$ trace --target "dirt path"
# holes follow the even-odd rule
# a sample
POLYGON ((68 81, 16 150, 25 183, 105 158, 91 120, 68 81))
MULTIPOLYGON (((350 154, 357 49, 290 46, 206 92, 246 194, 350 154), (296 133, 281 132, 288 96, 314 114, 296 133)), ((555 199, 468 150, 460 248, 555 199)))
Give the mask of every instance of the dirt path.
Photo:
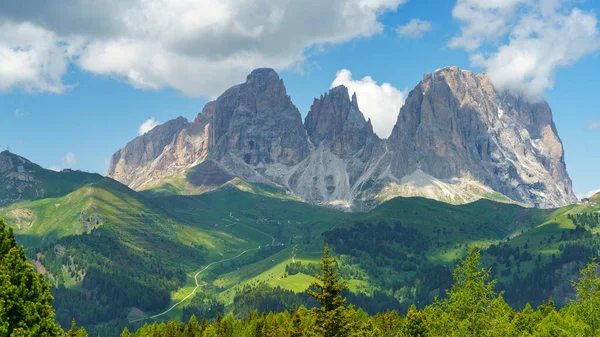
POLYGON ((185 297, 180 301, 176 303, 164 312, 155 315, 137 319, 135 320, 129 321, 129 323, 132 323, 149 319, 153 319, 164 315, 168 313, 176 307, 186 301, 189 297, 193 296, 199 287, 206 284, 200 285, 198 282, 198 277, 201 273, 205 271, 213 265, 223 262, 236 259, 240 257, 246 253, 250 251, 258 250, 259 248, 252 249, 246 250, 242 252, 234 257, 220 260, 209 264, 204 268, 196 273, 194 277, 196 285, 192 292, 185 297))
POLYGON ((275 240, 274 236, 272 236, 264 232, 257 229, 244 224, 240 223, 238 218, 235 218, 231 211, 230 213, 230 217, 235 220, 235 222, 227 219, 223 219, 223 220, 231 222, 232 223, 223 227, 229 227, 235 225, 239 225, 247 228, 269 237, 271 240, 271 245, 275 245, 275 240))
POLYGON ((298 245, 296 244, 293 249, 292 252, 293 256, 292 254, 292 262, 295 263, 296 251, 298 245))
MULTIPOLYGON (((176 307, 184 302, 189 298, 194 295, 198 288, 204 285, 200 285, 197 278, 201 273, 205 271, 213 265, 219 263, 235 259, 250 251, 259 250, 260 246, 258 248, 246 250, 234 257, 220 260, 209 264, 203 269, 198 272, 194 275, 194 278, 196 285, 192 292, 185 297, 180 301, 176 303, 164 312, 155 315, 137 319, 128 322, 133 323, 149 319, 153 319, 164 315, 168 313, 176 307)), ((275 238, 272 236, 266 233, 254 228, 240 223, 240 220, 234 216, 232 212, 230 212, 229 217, 236 220, 222 219, 229 222, 232 223, 223 227, 229 227, 235 225, 239 225, 255 231, 264 235, 271 239, 271 245, 275 245, 275 238)), ((294 261, 297 244, 294 248, 292 259, 294 261)))

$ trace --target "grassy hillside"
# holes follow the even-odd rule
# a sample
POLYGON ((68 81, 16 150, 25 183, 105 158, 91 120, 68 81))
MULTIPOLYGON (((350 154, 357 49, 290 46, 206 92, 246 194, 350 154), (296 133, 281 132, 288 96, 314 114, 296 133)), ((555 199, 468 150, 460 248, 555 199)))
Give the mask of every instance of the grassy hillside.
POLYGON ((59 319, 66 325, 72 316, 88 324, 124 319, 133 312, 144 317, 144 312, 156 313, 185 295, 195 283, 193 275, 207 264, 234 257, 241 252, 250 250, 238 259, 216 265, 210 271, 209 278, 216 279, 215 272, 226 273, 240 266, 267 259, 271 255, 286 248, 282 245, 302 237, 310 238, 328 229, 334 221, 346 214, 294 201, 272 189, 233 181, 216 190, 202 195, 146 197, 111 179, 107 178, 90 184, 64 196, 14 204, 0 211, 0 216, 6 219, 7 224, 14 227, 19 243, 24 244, 38 271, 45 273, 54 284, 60 286, 55 292, 59 319))
POLYGON ((6 151, 0 152, 0 206, 7 205, 16 201, 31 200, 36 200, 44 198, 51 198, 63 196, 76 190, 90 183, 99 181, 104 178, 98 174, 93 174, 79 171, 65 172, 57 172, 45 169, 20 156, 6 151))
POLYGON ((223 171, 210 161, 205 161, 195 166, 177 173, 173 175, 155 180, 145 184, 140 188, 144 194, 152 196, 153 195, 163 196, 166 195, 190 195, 201 194, 216 189, 235 178, 223 171))
POLYGON ((338 221, 338 225, 320 235, 314 232, 311 241, 298 240, 268 261, 261 261, 222 275, 215 281, 222 301, 235 310, 236 293, 250 285, 266 285, 302 292, 310 286, 322 244, 327 241, 334 247, 339 259, 342 275, 350 281, 351 289, 358 295, 349 299, 358 305, 369 306, 375 311, 382 310, 391 303, 396 308, 404 310, 411 304, 428 303, 451 283, 452 277, 450 271, 458 259, 463 257, 469 247, 474 245, 483 250, 482 260, 485 266, 492 269, 503 290, 523 286, 523 281, 539 291, 539 296, 530 291, 527 298, 518 298, 514 291, 507 294, 514 305, 519 307, 526 301, 538 301, 552 295, 560 305, 569 294, 569 281, 583 263, 597 253, 585 247, 600 247, 598 234, 600 221, 579 230, 568 216, 599 213, 600 202, 569 206, 556 210, 541 210, 484 200, 465 205, 453 205, 422 198, 396 198, 385 203, 370 212, 354 214, 338 221), (357 294, 366 294, 371 298, 376 298, 384 305, 378 307, 357 294), (553 280, 539 276, 543 271, 553 280))
MULTIPOLYGON (((140 319, 136 324, 154 320, 179 319, 188 313, 223 307, 223 311, 247 310, 247 298, 279 305, 262 308, 278 308, 304 302, 303 292, 311 282, 325 242, 331 245, 339 260, 339 269, 345 279, 350 280, 350 302, 373 312, 388 308, 404 310, 411 304, 421 305, 429 302, 451 283, 451 268, 471 245, 483 248, 482 260, 500 282, 510 303, 520 305, 520 299, 510 293, 511 287, 538 289, 545 299, 554 293, 559 300, 569 293, 563 282, 594 253, 590 247, 598 247, 598 228, 592 215, 600 212, 600 200, 592 198, 588 203, 568 206, 555 210, 540 210, 486 200, 464 205, 453 205, 422 198, 395 198, 366 213, 345 213, 300 202, 275 188, 232 179, 216 189, 199 194, 180 190, 138 193, 107 177, 55 198, 16 203, 0 210, 0 215, 12 226, 39 271, 44 272, 55 285, 57 317, 66 325, 72 317, 100 332, 140 319)), ((535 300, 539 297, 531 289, 525 300, 535 300)), ((69 182, 73 188, 82 181, 69 182)))

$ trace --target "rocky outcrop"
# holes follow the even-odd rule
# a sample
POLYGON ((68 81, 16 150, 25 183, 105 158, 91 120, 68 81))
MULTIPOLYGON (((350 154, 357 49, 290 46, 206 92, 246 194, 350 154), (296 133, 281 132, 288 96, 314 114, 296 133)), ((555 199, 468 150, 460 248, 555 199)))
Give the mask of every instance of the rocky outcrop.
POLYGON ((427 74, 424 79, 409 95, 399 115, 397 123, 388 141, 388 147, 394 153, 391 171, 394 176, 402 177, 419 169, 439 179, 446 179, 466 177, 472 178, 515 200, 540 207, 552 207, 576 201, 566 169, 563 148, 552 120, 551 110, 546 102, 531 103, 511 93, 497 93, 486 74, 476 74, 453 67, 436 70, 433 75, 427 74))
POLYGON ((33 164, 26 159, 6 151, 2 151, 0 155, 0 207, 8 204, 22 200, 42 198, 45 193, 42 182, 37 180, 32 176, 31 172, 42 169, 38 166, 33 164))
MULTIPOLYGON (((374 134, 370 120, 366 120, 360 110, 359 99, 342 86, 334 88, 314 101, 303 124, 298 110, 291 101, 281 80, 273 69, 257 69, 248 76, 246 82, 229 89, 216 100, 208 104, 191 124, 182 118, 166 123, 137 138, 114 155, 108 175, 138 189, 148 189, 165 177, 207 161, 223 177, 236 176, 248 181, 276 185, 309 202, 358 208, 368 208, 395 196, 422 196, 457 203, 470 202, 486 196, 508 201, 503 195, 519 202, 541 207, 553 207, 576 201, 564 162, 564 152, 553 122, 550 108, 546 102, 529 102, 514 94, 497 92, 485 74, 475 74, 452 66, 426 75, 410 94, 389 139, 383 141, 374 134)), ((208 181, 202 170, 194 170, 195 181, 208 181)))
POLYGON ((211 108, 213 116, 212 121, 211 155, 218 160, 226 155, 242 159, 245 163, 254 167, 267 164, 273 164, 294 165, 305 159, 309 152, 306 132, 303 126, 300 113, 287 94, 283 82, 273 69, 256 69, 248 76, 245 83, 232 87, 219 97, 211 108))
POLYGON ((103 179, 101 175, 88 173, 79 171, 57 172, 45 169, 25 158, 7 151, 4 151, 0 153, 0 207, 22 201, 63 196, 87 184, 103 179))
POLYGON ((349 93, 346 87, 338 86, 319 98, 315 99, 311 108, 305 119, 305 126, 310 140, 314 148, 309 157, 295 168, 288 181, 288 185, 295 194, 304 199, 319 203, 331 203, 348 206, 352 205, 357 197, 362 194, 365 182, 373 180, 381 167, 381 160, 386 154, 385 144, 373 131, 371 121, 366 121, 364 116, 359 109, 356 94, 350 101, 349 93))
MULTIPOLYGON (((347 88, 342 85, 332 89, 326 94, 319 99, 315 99, 311 108, 305 119, 305 126, 309 137, 312 143, 317 147, 322 145, 328 148, 333 153, 340 157, 345 158, 355 155, 359 151, 368 147, 368 150, 372 150, 375 145, 383 142, 373 132, 371 121, 366 121, 364 116, 359 109, 356 94, 353 94, 351 101, 349 95, 347 88)), ((369 159, 372 155, 372 151, 365 151, 362 159, 369 159)))
MULTIPOLYGON (((107 175, 135 189, 143 189, 153 185, 159 180, 201 163, 208 155, 209 132, 208 127, 209 113, 200 115, 190 124, 187 119, 180 117, 157 126, 145 134, 136 138, 112 156, 107 175)), ((211 105, 209 103, 206 110, 210 110, 211 105)))

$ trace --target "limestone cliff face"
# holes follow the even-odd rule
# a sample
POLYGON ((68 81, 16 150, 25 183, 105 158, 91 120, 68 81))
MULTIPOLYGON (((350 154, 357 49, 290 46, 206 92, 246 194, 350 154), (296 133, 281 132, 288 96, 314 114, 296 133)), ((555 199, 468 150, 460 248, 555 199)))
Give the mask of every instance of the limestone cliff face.
POLYGON ((248 76, 246 82, 229 89, 214 102, 212 121, 211 153, 217 160, 229 155, 235 158, 240 158, 248 165, 255 166, 270 164, 294 165, 305 159, 309 152, 306 132, 303 126, 300 113, 287 94, 283 82, 273 69, 256 69, 248 76))
POLYGON ((207 118, 201 114, 190 124, 183 116, 167 122, 156 127, 147 133, 136 138, 114 154, 111 161, 107 175, 135 189, 142 189, 147 186, 151 186, 155 181, 200 163, 207 157, 209 137, 207 118))
MULTIPOLYGON (((459 203, 468 202, 493 195, 499 199, 504 195, 516 201, 539 207, 553 207, 576 201, 565 166, 563 148, 552 120, 551 110, 546 102, 531 103, 512 94, 497 92, 485 74, 476 74, 450 66, 427 75, 411 92, 399 114, 397 123, 389 139, 383 140, 375 135, 370 121, 366 121, 360 110, 360 97, 351 96, 344 86, 334 88, 314 101, 303 124, 298 110, 291 101, 279 76, 273 69, 257 69, 250 74, 245 82, 226 91, 217 100, 208 103, 192 124, 181 118, 168 122, 135 139, 113 156, 108 175, 136 189, 148 189, 163 178, 205 162, 224 176, 236 176, 248 181, 276 185, 311 203, 346 206, 353 208, 369 208, 384 200, 397 196, 421 196, 459 203)), ((205 170, 195 170, 196 181, 211 180, 202 176, 205 170)))
POLYGON ((364 116, 359 109, 357 98, 355 94, 350 99, 347 87, 340 86, 330 90, 327 94, 315 100, 305 119, 305 126, 311 142, 314 147, 308 158, 297 166, 288 181, 288 185, 294 193, 304 199, 319 203, 335 203, 348 206, 353 204, 354 200, 362 193, 362 186, 381 168, 380 159, 386 154, 385 143, 374 134, 370 120, 366 121, 364 116))
MULTIPOLYGON (((311 108, 305 119, 305 126, 309 137, 312 143, 317 147, 321 145, 325 146, 330 149, 332 153, 344 158, 355 155, 359 151, 367 147, 371 150, 376 143, 381 143, 381 140, 374 134, 371 121, 366 121, 364 116, 359 109, 356 94, 352 95, 352 102, 349 98, 349 93, 346 87, 341 86, 332 89, 326 94, 319 99, 315 99, 311 108)), ((369 151, 365 151, 363 158, 367 159, 373 154, 369 151)))
POLYGON ((563 148, 552 120, 551 110, 546 102, 530 103, 510 93, 497 93, 486 74, 477 74, 452 67, 437 70, 433 75, 427 74, 424 79, 410 94, 400 112, 397 123, 388 141, 388 147, 394 153, 391 171, 394 176, 402 177, 419 169, 439 179, 470 177, 515 200, 541 207, 552 207, 576 201, 566 169, 563 148))

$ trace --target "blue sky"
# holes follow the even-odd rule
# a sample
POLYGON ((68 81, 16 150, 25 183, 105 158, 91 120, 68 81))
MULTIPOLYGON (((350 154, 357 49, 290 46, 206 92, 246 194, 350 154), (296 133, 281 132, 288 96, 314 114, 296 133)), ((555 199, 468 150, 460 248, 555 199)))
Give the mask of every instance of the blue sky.
MULTIPOLYGON (((111 155, 137 135, 141 124, 153 116, 160 123, 181 115, 192 120, 208 100, 218 95, 224 89, 242 81, 251 69, 262 66, 277 68, 290 95, 304 117, 314 98, 327 91, 342 69, 350 71, 352 80, 337 78, 356 88, 361 109, 380 121, 383 130, 390 119, 395 120, 398 110, 392 110, 422 78, 423 74, 448 65, 491 73, 497 86, 545 98, 553 109, 555 122, 565 147, 567 166, 577 193, 584 194, 600 188, 600 103, 596 97, 600 87, 600 60, 597 16, 600 6, 592 1, 534 0, 485 1, 481 0, 436 1, 432 0, 358 0, 306 1, 306 6, 297 2, 257 0, 238 6, 236 0, 212 1, 184 1, 184 12, 169 1, 161 2, 165 7, 152 13, 137 1, 124 1, 122 6, 108 0, 104 6, 76 12, 80 20, 60 20, 78 9, 63 2, 31 12, 26 0, 21 6, 0 3, 0 65, 0 109, 1 126, 0 145, 45 167, 68 167, 104 173, 111 155), (383 102, 379 105, 361 99, 361 92, 370 93, 383 102), (221 19, 208 28, 194 23, 208 21, 208 14, 221 19), (131 21, 131 13, 146 13, 144 22, 131 21), (393 89, 389 95, 381 88, 385 82, 393 89), (123 19, 110 25, 105 24, 109 18, 123 19), (348 5, 351 11, 340 11, 348 5)), ((80 4, 91 6, 92 1, 84 0, 80 4)))

